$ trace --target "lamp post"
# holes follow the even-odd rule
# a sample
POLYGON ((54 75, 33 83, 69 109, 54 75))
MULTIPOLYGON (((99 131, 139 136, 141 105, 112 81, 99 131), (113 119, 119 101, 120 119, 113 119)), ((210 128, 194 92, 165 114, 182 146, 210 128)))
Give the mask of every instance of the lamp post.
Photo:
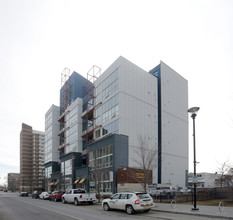
POLYGON ((197 107, 193 107, 187 110, 189 111, 187 112, 191 113, 191 117, 193 120, 193 139, 194 155, 194 162, 193 160, 194 166, 194 208, 193 206, 192 210, 198 210, 200 209, 196 208, 196 179, 197 181, 196 174, 196 153, 195 138, 195 118, 197 114, 196 115, 197 111, 201 108, 197 107))

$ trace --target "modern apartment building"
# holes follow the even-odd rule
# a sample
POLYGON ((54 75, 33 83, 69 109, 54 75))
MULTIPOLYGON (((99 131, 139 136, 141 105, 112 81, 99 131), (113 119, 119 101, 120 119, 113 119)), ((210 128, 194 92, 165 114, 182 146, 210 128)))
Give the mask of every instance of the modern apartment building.
POLYGON ((60 164, 59 144, 60 140, 58 134, 60 130, 60 124, 58 120, 59 120, 60 114, 60 107, 53 105, 49 108, 49 109, 45 115, 45 153, 44 157, 45 173, 45 188, 47 191, 51 191, 52 187, 53 186, 57 185, 57 179, 59 179, 60 173, 60 167, 59 162, 60 164))
POLYGON ((44 180, 44 145, 45 141, 44 136, 44 132, 33 130, 32 127, 23 123, 22 125, 22 129, 20 135, 20 187, 21 191, 25 191, 32 192, 34 189, 43 188, 44 180))
MULTIPOLYGON (((157 150, 157 166, 153 171, 153 183, 168 183, 182 186, 186 185, 188 166, 188 116, 187 112, 188 106, 188 84, 186 80, 164 63, 162 62, 148 73, 129 61, 120 56, 94 83, 95 91, 95 104, 94 115, 95 121, 94 126, 98 128, 94 130, 94 139, 98 140, 111 133, 122 134, 128 136, 128 167, 135 167, 140 168, 138 161, 141 159, 139 153, 139 137, 145 137, 150 140, 147 150, 152 152, 157 150)), ((113 160, 117 158, 113 154, 113 160)), ((91 146, 93 149, 94 142, 91 146)))
POLYGON ((157 166, 153 170, 152 183, 169 183, 175 186, 185 186, 187 181, 188 159, 188 85, 187 81, 163 62, 148 72, 144 70, 122 57, 120 57, 103 73, 99 75, 99 68, 94 67, 87 75, 87 80, 75 72, 64 82, 60 92, 60 130, 58 134, 60 138, 60 176, 50 184, 58 183, 57 188, 85 187, 89 190, 96 190, 96 175, 102 173, 98 180, 102 193, 113 193, 117 191, 117 169, 124 167, 141 168, 140 162, 140 136, 149 142, 145 150, 152 154, 156 153, 155 159, 157 166))

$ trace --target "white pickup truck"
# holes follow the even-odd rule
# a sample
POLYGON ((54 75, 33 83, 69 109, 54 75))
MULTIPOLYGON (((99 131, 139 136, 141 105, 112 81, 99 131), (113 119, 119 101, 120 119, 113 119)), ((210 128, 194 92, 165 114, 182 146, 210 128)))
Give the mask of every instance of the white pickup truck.
POLYGON ((93 204, 94 201, 96 201, 96 197, 95 193, 87 193, 85 189, 72 189, 62 195, 62 200, 63 204, 67 202, 68 203, 74 203, 76 206, 81 203, 86 203, 93 204))
POLYGON ((175 191, 176 191, 175 187, 169 186, 160 186, 158 187, 154 190, 152 190, 149 192, 152 197, 156 197, 156 198, 160 196, 167 196, 169 198, 173 197, 175 195, 175 191))

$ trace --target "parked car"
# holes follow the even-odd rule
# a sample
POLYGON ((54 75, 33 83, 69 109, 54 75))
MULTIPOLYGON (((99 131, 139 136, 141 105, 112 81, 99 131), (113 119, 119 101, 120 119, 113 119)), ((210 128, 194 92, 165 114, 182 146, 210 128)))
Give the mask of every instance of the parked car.
POLYGON ((42 192, 39 196, 40 199, 49 199, 49 198, 51 194, 52 193, 46 192, 42 192))
POLYGON ((191 192, 191 190, 189 188, 185 187, 179 187, 178 189, 178 193, 179 192, 182 194, 187 194, 191 192))
POLYGON ((87 193, 85 189, 72 189, 62 195, 62 200, 63 204, 67 202, 70 203, 74 203, 76 206, 81 203, 86 203, 93 204, 94 201, 96 201, 96 197, 95 193, 87 193))
POLYGON ((166 196, 166 197, 170 198, 174 196, 176 191, 176 188, 171 186, 159 186, 161 187, 157 187, 155 190, 154 189, 152 193, 151 191, 151 196, 156 197, 162 196, 166 196))
POLYGON ((41 192, 39 191, 34 191, 32 194, 32 198, 39 198, 39 196, 41 192))
POLYGON ((21 192, 20 195, 22 197, 27 197, 28 196, 28 192, 21 192))
POLYGON ((153 206, 153 201, 152 197, 148 194, 143 192, 131 192, 133 193, 127 192, 121 192, 123 193, 118 193, 114 194, 111 198, 105 199, 102 202, 102 206, 105 211, 110 211, 108 210, 115 209, 124 210, 128 213, 126 214, 133 214, 134 212, 145 211, 143 212, 148 212, 153 206))
POLYGON ((66 192, 62 191, 54 191, 51 195, 50 193, 49 200, 52 201, 54 200, 55 202, 63 200, 62 199, 62 195, 66 192))

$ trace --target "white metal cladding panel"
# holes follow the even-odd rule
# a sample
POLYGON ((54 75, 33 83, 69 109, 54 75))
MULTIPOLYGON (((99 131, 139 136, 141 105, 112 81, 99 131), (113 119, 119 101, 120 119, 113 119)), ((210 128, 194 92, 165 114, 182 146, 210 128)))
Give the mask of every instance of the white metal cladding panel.
POLYGON ((161 98, 162 104, 162 110, 167 112, 175 116, 188 123, 188 115, 187 111, 188 107, 188 82, 182 77, 168 66, 162 62, 161 63, 161 84, 162 100, 161 98))
POLYGON ((119 109, 120 113, 119 122, 119 132, 120 134, 124 134, 129 136, 129 143, 135 146, 139 145, 138 144, 138 138, 141 134, 142 137, 146 136, 152 138, 157 138, 157 108, 141 101, 133 97, 128 94, 121 92, 120 92, 119 96, 120 104, 119 109))
POLYGON ((188 82, 177 73, 161 61, 161 97, 162 119, 162 125, 161 123, 162 131, 162 182, 170 180, 173 175, 172 184, 176 185, 180 183, 184 183, 185 179, 185 170, 188 170, 188 115, 187 111, 188 107, 188 82), (174 166, 176 168, 174 171, 174 166))
POLYGON ((137 99, 138 99, 146 103, 157 106, 157 78, 130 62, 125 59, 122 59, 119 73, 120 81, 119 86, 119 90, 129 94, 137 99))
POLYGON ((162 144, 162 152, 164 153, 168 153, 174 155, 181 156, 187 158, 188 158, 188 143, 187 145, 188 130, 183 121, 178 118, 171 115, 165 112, 163 112, 162 131, 163 135, 161 136, 163 137, 162 144))
POLYGON ((119 115, 120 119, 119 126, 119 133, 124 134, 129 136, 129 145, 136 146, 138 145, 138 135, 150 137, 157 138, 157 79, 147 72, 138 67, 130 62, 124 59, 122 59, 121 65, 119 69, 119 88, 120 92, 119 97, 119 115))
POLYGON ((174 186, 185 186, 185 173, 187 169, 187 159, 180 157, 172 155, 167 154, 163 154, 162 157, 162 183, 170 183, 174 186))

